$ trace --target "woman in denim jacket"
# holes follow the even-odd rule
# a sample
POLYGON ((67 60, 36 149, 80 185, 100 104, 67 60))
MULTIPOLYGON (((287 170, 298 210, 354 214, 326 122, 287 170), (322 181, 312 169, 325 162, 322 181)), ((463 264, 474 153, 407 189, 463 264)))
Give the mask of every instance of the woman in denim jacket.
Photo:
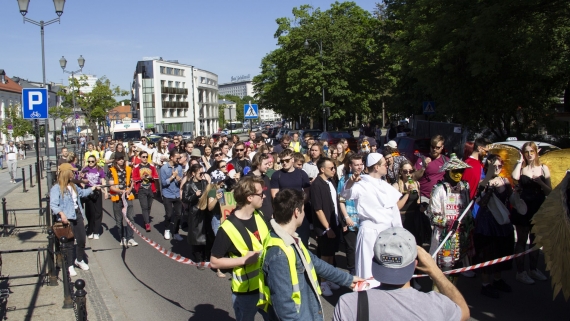
MULTIPOLYGON (((50 206, 54 215, 58 216, 58 220, 65 224, 70 224, 74 234, 75 240, 77 244, 76 253, 76 258, 74 264, 83 270, 89 270, 89 266, 84 261, 86 237, 86 232, 84 224, 85 216, 80 201, 80 197, 86 197, 92 193, 93 189, 100 189, 99 185, 84 189, 80 188, 72 182, 75 170, 70 163, 64 163, 59 166, 58 183, 51 188, 50 195, 50 206)), ((73 255, 71 248, 67 257, 67 263, 70 276, 76 276, 77 274, 73 266, 73 255)))

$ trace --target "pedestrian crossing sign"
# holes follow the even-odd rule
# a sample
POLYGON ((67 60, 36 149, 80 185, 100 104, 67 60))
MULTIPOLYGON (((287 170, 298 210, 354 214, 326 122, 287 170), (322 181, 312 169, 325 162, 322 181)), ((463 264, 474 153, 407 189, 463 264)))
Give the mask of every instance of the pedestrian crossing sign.
POLYGON ((249 103, 244 105, 244 118, 247 119, 255 119, 259 118, 258 107, 258 105, 249 103))
POLYGON ((435 112, 435 102, 433 101, 424 101, 422 105, 423 105, 423 114, 428 115, 434 114, 435 112))

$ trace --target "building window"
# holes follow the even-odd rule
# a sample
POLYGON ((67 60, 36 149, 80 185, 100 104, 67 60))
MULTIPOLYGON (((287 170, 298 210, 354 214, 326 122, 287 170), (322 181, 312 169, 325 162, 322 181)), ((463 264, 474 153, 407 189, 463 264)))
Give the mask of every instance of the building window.
POLYGON ((166 70, 167 70, 167 74, 171 74, 169 75, 173 74, 173 68, 169 67, 167 67, 166 70))
POLYGON ((166 72, 166 67, 162 66, 160 68, 160 72, 161 74, 165 74, 166 72))

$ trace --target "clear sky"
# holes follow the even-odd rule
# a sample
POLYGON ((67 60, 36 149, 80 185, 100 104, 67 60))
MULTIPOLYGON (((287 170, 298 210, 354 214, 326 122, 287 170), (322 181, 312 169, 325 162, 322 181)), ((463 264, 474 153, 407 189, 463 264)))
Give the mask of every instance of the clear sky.
MULTIPOLYGON (((291 17, 293 8, 306 3, 326 11, 334 1, 322 0, 215 0, 204 1, 183 0, 67 0, 60 24, 56 23, 45 27, 46 81, 67 83, 67 75, 63 74, 59 64, 60 56, 66 56, 68 70, 79 70, 77 59, 82 54, 86 61, 83 72, 101 77, 106 76, 115 84, 126 90, 130 88, 136 63, 144 57, 159 56, 166 60, 174 60, 216 73, 219 77, 219 83, 229 82, 231 76, 258 74, 261 60, 265 55, 276 48, 276 40, 273 36, 277 27, 275 20, 281 17, 291 17)), ((29 23, 23 24, 16 0, 1 0, 0 7, 3 28, 0 32, 0 69, 5 69, 7 76, 16 76, 35 81, 42 81, 40 27, 29 23)), ((52 0, 31 0, 26 17, 37 21, 42 20, 48 21, 56 17, 52 0)), ((377 0, 354 1, 365 10, 373 11, 377 0)))

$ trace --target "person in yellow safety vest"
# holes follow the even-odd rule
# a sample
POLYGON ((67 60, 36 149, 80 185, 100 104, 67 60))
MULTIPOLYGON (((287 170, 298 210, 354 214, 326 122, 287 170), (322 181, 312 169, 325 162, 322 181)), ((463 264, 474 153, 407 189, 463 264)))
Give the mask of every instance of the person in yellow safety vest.
POLYGON ((248 176, 240 179, 234 190, 234 197, 237 207, 220 226, 211 250, 210 264, 212 269, 233 269, 231 286, 232 292, 232 299, 236 320, 241 321, 253 321, 257 312, 261 314, 265 321, 268 313, 256 307, 259 297, 259 273, 260 263, 259 258, 263 245, 263 240, 270 234, 262 213, 257 210, 262 207, 265 187, 264 182, 260 177, 248 176))
POLYGON ((289 147, 293 149, 294 152, 301 152, 301 143, 299 139, 299 134, 296 132, 294 132, 292 136, 293 137, 291 143, 290 141, 289 147))
POLYGON ((125 161, 123 156, 119 154, 115 159, 107 174, 107 181, 113 186, 110 186, 111 201, 113 202, 113 212, 117 227, 119 231, 120 245, 125 247, 132 246, 137 246, 138 244, 133 237, 133 230, 125 221, 125 226, 123 226, 123 219, 122 210, 124 206, 121 195, 126 194, 127 204, 127 218, 134 223, 133 214, 133 202, 134 196, 131 191, 133 187, 131 173, 132 171, 130 166, 125 165, 125 161))
POLYGON ((303 222, 304 215, 304 197, 301 191, 289 189, 283 189, 277 193, 273 201, 274 213, 271 222, 272 230, 269 237, 265 239, 261 259, 261 273, 259 279, 259 289, 260 293, 258 306, 268 313, 270 320, 324 320, 324 316, 320 296, 321 292, 318 281, 317 275, 338 284, 352 288, 360 281, 364 280, 337 269, 309 252, 298 237, 295 231, 303 222), (298 271, 303 271, 304 276, 300 276, 298 271))

